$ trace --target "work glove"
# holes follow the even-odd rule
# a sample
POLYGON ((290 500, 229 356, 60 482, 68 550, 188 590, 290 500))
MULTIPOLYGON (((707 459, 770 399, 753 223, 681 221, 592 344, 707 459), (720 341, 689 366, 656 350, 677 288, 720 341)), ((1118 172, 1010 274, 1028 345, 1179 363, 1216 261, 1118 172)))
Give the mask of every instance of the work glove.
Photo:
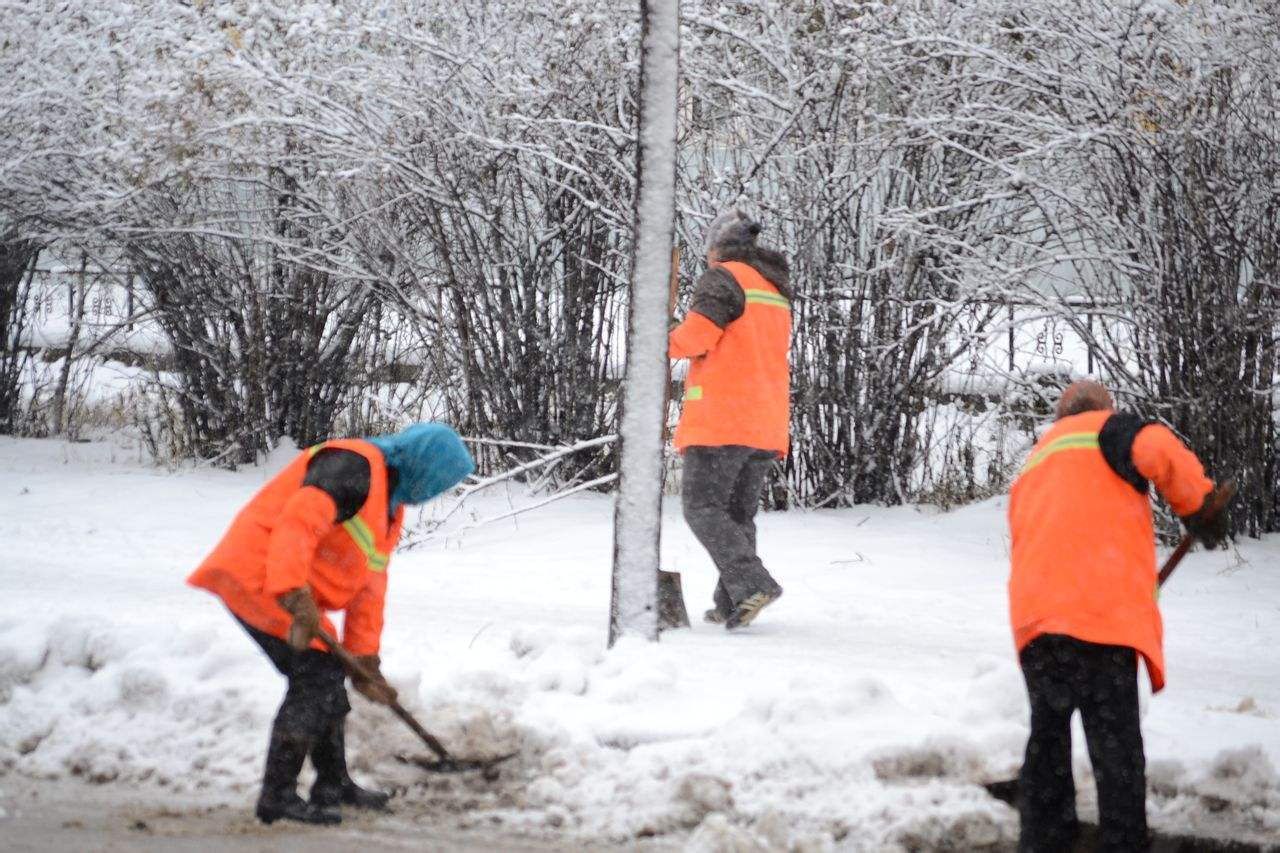
POLYGON ((305 651, 319 634, 321 623, 320 613, 308 587, 304 585, 281 595, 276 599, 281 607, 292 616, 287 638, 289 644, 297 651, 305 651))
POLYGON ((357 660, 371 677, 367 679, 353 672, 351 676, 353 687, 360 693, 373 702, 384 705, 390 705, 398 700, 398 693, 386 680, 380 670, 380 655, 372 654, 357 657, 357 660))
POLYGON ((1206 549, 1213 550, 1220 546, 1227 547, 1227 539, 1230 528, 1230 520, 1228 510, 1224 507, 1210 516, 1207 511, 1209 500, 1213 493, 1205 497, 1205 504, 1194 513, 1181 518, 1188 531, 1200 541, 1206 549))

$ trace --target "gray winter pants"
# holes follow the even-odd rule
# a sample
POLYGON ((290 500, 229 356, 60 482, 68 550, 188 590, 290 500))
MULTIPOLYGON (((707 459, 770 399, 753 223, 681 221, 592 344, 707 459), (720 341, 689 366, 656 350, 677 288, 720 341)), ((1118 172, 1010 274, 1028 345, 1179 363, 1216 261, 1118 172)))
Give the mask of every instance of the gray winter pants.
POLYGON ((741 446, 695 446, 685 449, 682 487, 682 504, 684 517, 697 538, 713 559, 720 576, 714 595, 716 609, 724 616, 731 614, 735 607, 756 592, 779 593, 782 589, 766 569, 756 553, 756 530, 754 521, 764 483, 773 462, 777 457, 774 452, 741 446))

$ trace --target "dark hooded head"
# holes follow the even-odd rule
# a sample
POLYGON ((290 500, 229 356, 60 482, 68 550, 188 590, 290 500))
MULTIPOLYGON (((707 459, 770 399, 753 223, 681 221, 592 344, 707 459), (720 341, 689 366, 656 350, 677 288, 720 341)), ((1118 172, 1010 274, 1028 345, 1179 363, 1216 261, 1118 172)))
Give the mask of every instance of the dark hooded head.
POLYGON ((397 470, 398 481, 390 498, 390 509, 393 513, 401 505, 421 504, 445 492, 459 483, 474 471, 475 464, 463 441, 451 427, 437 423, 418 423, 394 435, 368 438, 382 453, 388 466, 397 470))

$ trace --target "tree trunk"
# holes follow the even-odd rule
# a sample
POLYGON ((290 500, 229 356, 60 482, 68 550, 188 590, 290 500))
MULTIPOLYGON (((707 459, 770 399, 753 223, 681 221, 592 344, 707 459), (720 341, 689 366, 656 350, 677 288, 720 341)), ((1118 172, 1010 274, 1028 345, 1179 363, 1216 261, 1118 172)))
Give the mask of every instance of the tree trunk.
POLYGON ((61 435, 67 428, 66 399, 71 370, 82 328, 87 296, 87 281, 86 277, 88 258, 86 253, 82 252, 80 269, 74 283, 68 283, 68 309, 69 333, 66 352, 60 369, 53 402, 53 413, 52 434, 61 435))
POLYGON ((619 485, 615 508, 615 533, 609 644, 628 634, 657 640, 657 590, 662 495, 663 387, 666 379, 668 291, 675 212, 675 148, 679 38, 679 0, 641 0, 642 53, 639 86, 640 115, 635 212, 636 245, 630 298, 625 385, 622 398, 619 485))
POLYGON ((22 341, 28 319, 27 302, 40 248, 33 242, 14 239, 0 239, 0 433, 10 433, 14 431, 18 417, 19 381, 22 367, 28 357, 22 341))

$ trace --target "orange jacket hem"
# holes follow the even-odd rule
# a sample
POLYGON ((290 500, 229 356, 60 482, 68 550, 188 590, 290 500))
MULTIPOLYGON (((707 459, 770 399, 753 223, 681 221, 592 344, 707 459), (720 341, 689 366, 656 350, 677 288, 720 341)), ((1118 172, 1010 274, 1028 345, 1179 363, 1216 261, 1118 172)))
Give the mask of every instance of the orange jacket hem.
POLYGON ((1015 647, 1018 653, 1038 637, 1046 635, 1066 635, 1085 642, 1103 645, 1111 645, 1133 648, 1145 663, 1154 694, 1164 688, 1166 679, 1163 653, 1159 639, 1152 639, 1145 643, 1136 643, 1130 638, 1116 636, 1107 630, 1092 630, 1081 626, 1072 620, 1050 617, 1014 628, 1015 647))

